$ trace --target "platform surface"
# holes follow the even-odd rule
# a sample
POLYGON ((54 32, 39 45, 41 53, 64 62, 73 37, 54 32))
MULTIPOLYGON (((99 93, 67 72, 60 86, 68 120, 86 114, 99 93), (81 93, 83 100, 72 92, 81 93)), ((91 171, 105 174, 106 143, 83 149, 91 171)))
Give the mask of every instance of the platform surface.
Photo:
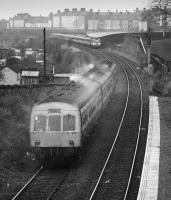
POLYGON ((146 149, 142 174, 141 179, 139 191, 137 200, 157 200, 158 194, 159 173, 159 168, 160 148, 160 118, 159 109, 158 98, 151 95, 150 99, 149 122, 148 132, 146 149))

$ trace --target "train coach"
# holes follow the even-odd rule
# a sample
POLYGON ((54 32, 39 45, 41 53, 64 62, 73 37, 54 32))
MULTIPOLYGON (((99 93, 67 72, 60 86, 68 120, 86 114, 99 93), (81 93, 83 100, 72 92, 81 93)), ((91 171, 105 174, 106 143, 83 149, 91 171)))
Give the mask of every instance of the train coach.
POLYGON ((41 158, 42 159, 51 158, 53 159, 62 155, 63 156, 74 155, 74 153, 78 151, 89 134, 92 127, 95 123, 104 108, 109 100, 116 83, 117 79, 117 68, 116 64, 112 64, 105 72, 98 69, 86 76, 81 78, 81 82, 72 82, 66 86, 61 88, 58 92, 54 92, 45 99, 38 103, 32 108, 30 126, 30 138, 31 146, 37 149, 41 158))
POLYGON ((101 40, 100 38, 96 38, 87 36, 72 35, 62 34, 54 33, 49 37, 54 38, 63 39, 67 41, 71 41, 73 43, 83 45, 89 46, 95 48, 97 48, 101 46, 101 40))

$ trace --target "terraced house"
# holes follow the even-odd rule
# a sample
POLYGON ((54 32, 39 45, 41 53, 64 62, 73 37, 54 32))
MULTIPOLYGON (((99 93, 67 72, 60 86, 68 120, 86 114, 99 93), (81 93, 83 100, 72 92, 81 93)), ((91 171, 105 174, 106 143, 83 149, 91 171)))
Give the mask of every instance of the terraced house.
MULTIPOLYGON (((27 13, 20 13, 9 19, 9 21, 5 20, 0 20, 0 28, 2 27, 8 29, 35 29, 44 28, 54 29, 59 31, 76 32, 82 32, 87 33, 85 32, 100 31, 114 31, 129 32, 146 31, 147 27, 147 22, 142 20, 142 13, 146 11, 146 9, 140 10, 137 8, 132 12, 127 11, 121 12, 117 10, 113 11, 108 10, 107 12, 102 12, 99 10, 94 12, 93 9, 87 10, 84 8, 79 9, 75 8, 71 9, 65 8, 63 12, 59 10, 55 13, 51 13, 47 16, 32 16, 27 13)), ((166 17, 159 13, 155 18, 153 23, 154 29, 159 30, 163 30, 163 26, 165 23, 163 19, 166 17)), ((163 4, 167 9, 171 9, 171 0, 163 0, 162 6, 163 4)), ((171 16, 167 14, 167 27, 169 31, 171 28, 171 16)))
POLYGON ((138 31, 140 28, 142 23, 141 18, 141 13, 144 11, 137 8, 134 12, 128 12, 127 10, 124 12, 119 12, 118 10, 114 11, 100 12, 100 10, 94 12, 91 8, 88 12, 85 8, 81 8, 79 11, 76 7, 71 10, 66 8, 63 12, 59 10, 55 13, 50 13, 49 16, 32 16, 27 13, 18 14, 12 18, 9 19, 9 28, 13 28, 17 29, 22 28, 40 28, 44 27, 48 28, 52 28, 63 31, 65 30, 75 32, 99 31, 138 31))

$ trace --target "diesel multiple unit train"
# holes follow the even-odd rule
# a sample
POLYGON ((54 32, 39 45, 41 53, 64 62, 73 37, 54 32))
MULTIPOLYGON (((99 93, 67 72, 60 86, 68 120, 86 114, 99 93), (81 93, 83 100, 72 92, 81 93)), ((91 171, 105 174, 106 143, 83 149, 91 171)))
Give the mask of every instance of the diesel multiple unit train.
POLYGON ((62 39, 67 41, 71 41, 72 43, 85 45, 90 46, 94 48, 97 48, 101 46, 101 39, 99 38, 95 38, 86 36, 72 35, 54 33, 49 37, 54 38, 62 39))
POLYGON ((49 156, 53 158, 59 155, 67 155, 72 154, 80 148, 90 132, 91 129, 109 100, 117 81, 117 76, 118 69, 117 65, 113 63, 104 70, 103 65, 99 68, 93 69, 93 72, 88 73, 86 76, 82 77, 79 81, 75 82, 72 81, 71 83, 55 90, 48 97, 43 100, 39 102, 32 108, 30 126, 30 140, 32 148, 37 148, 42 158, 49 156))

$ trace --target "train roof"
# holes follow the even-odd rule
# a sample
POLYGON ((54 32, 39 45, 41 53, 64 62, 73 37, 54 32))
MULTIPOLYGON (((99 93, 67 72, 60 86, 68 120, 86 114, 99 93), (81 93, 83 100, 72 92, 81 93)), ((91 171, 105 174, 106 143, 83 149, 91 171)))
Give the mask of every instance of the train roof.
POLYGON ((72 76, 72 80, 74 79, 77 81, 75 82, 72 81, 67 84, 63 86, 56 86, 54 90, 45 98, 39 102, 37 103, 40 104, 51 102, 62 102, 77 106, 78 107, 82 107, 88 99, 90 99, 95 92, 99 90, 100 90, 101 84, 102 86, 111 74, 112 73, 108 70, 110 69, 105 69, 105 71, 95 68, 96 69, 91 70, 91 72, 83 76, 79 75, 72 76))
POLYGON ((68 84, 64 86, 58 86, 52 91, 50 95, 38 103, 39 104, 47 103, 52 102, 63 102, 69 104, 74 105, 78 107, 82 107, 82 106, 94 93, 96 91, 99 89, 100 89, 100 85, 97 83, 90 80, 86 80, 86 79, 81 82, 82 83, 76 82, 71 82, 68 84))
POLYGON ((88 36, 89 35, 72 35, 66 34, 54 33, 49 36, 52 38, 62 38, 67 39, 65 38, 69 39, 73 38, 78 39, 83 39, 85 40, 94 39, 92 38, 96 39, 100 39, 100 38, 88 36))

